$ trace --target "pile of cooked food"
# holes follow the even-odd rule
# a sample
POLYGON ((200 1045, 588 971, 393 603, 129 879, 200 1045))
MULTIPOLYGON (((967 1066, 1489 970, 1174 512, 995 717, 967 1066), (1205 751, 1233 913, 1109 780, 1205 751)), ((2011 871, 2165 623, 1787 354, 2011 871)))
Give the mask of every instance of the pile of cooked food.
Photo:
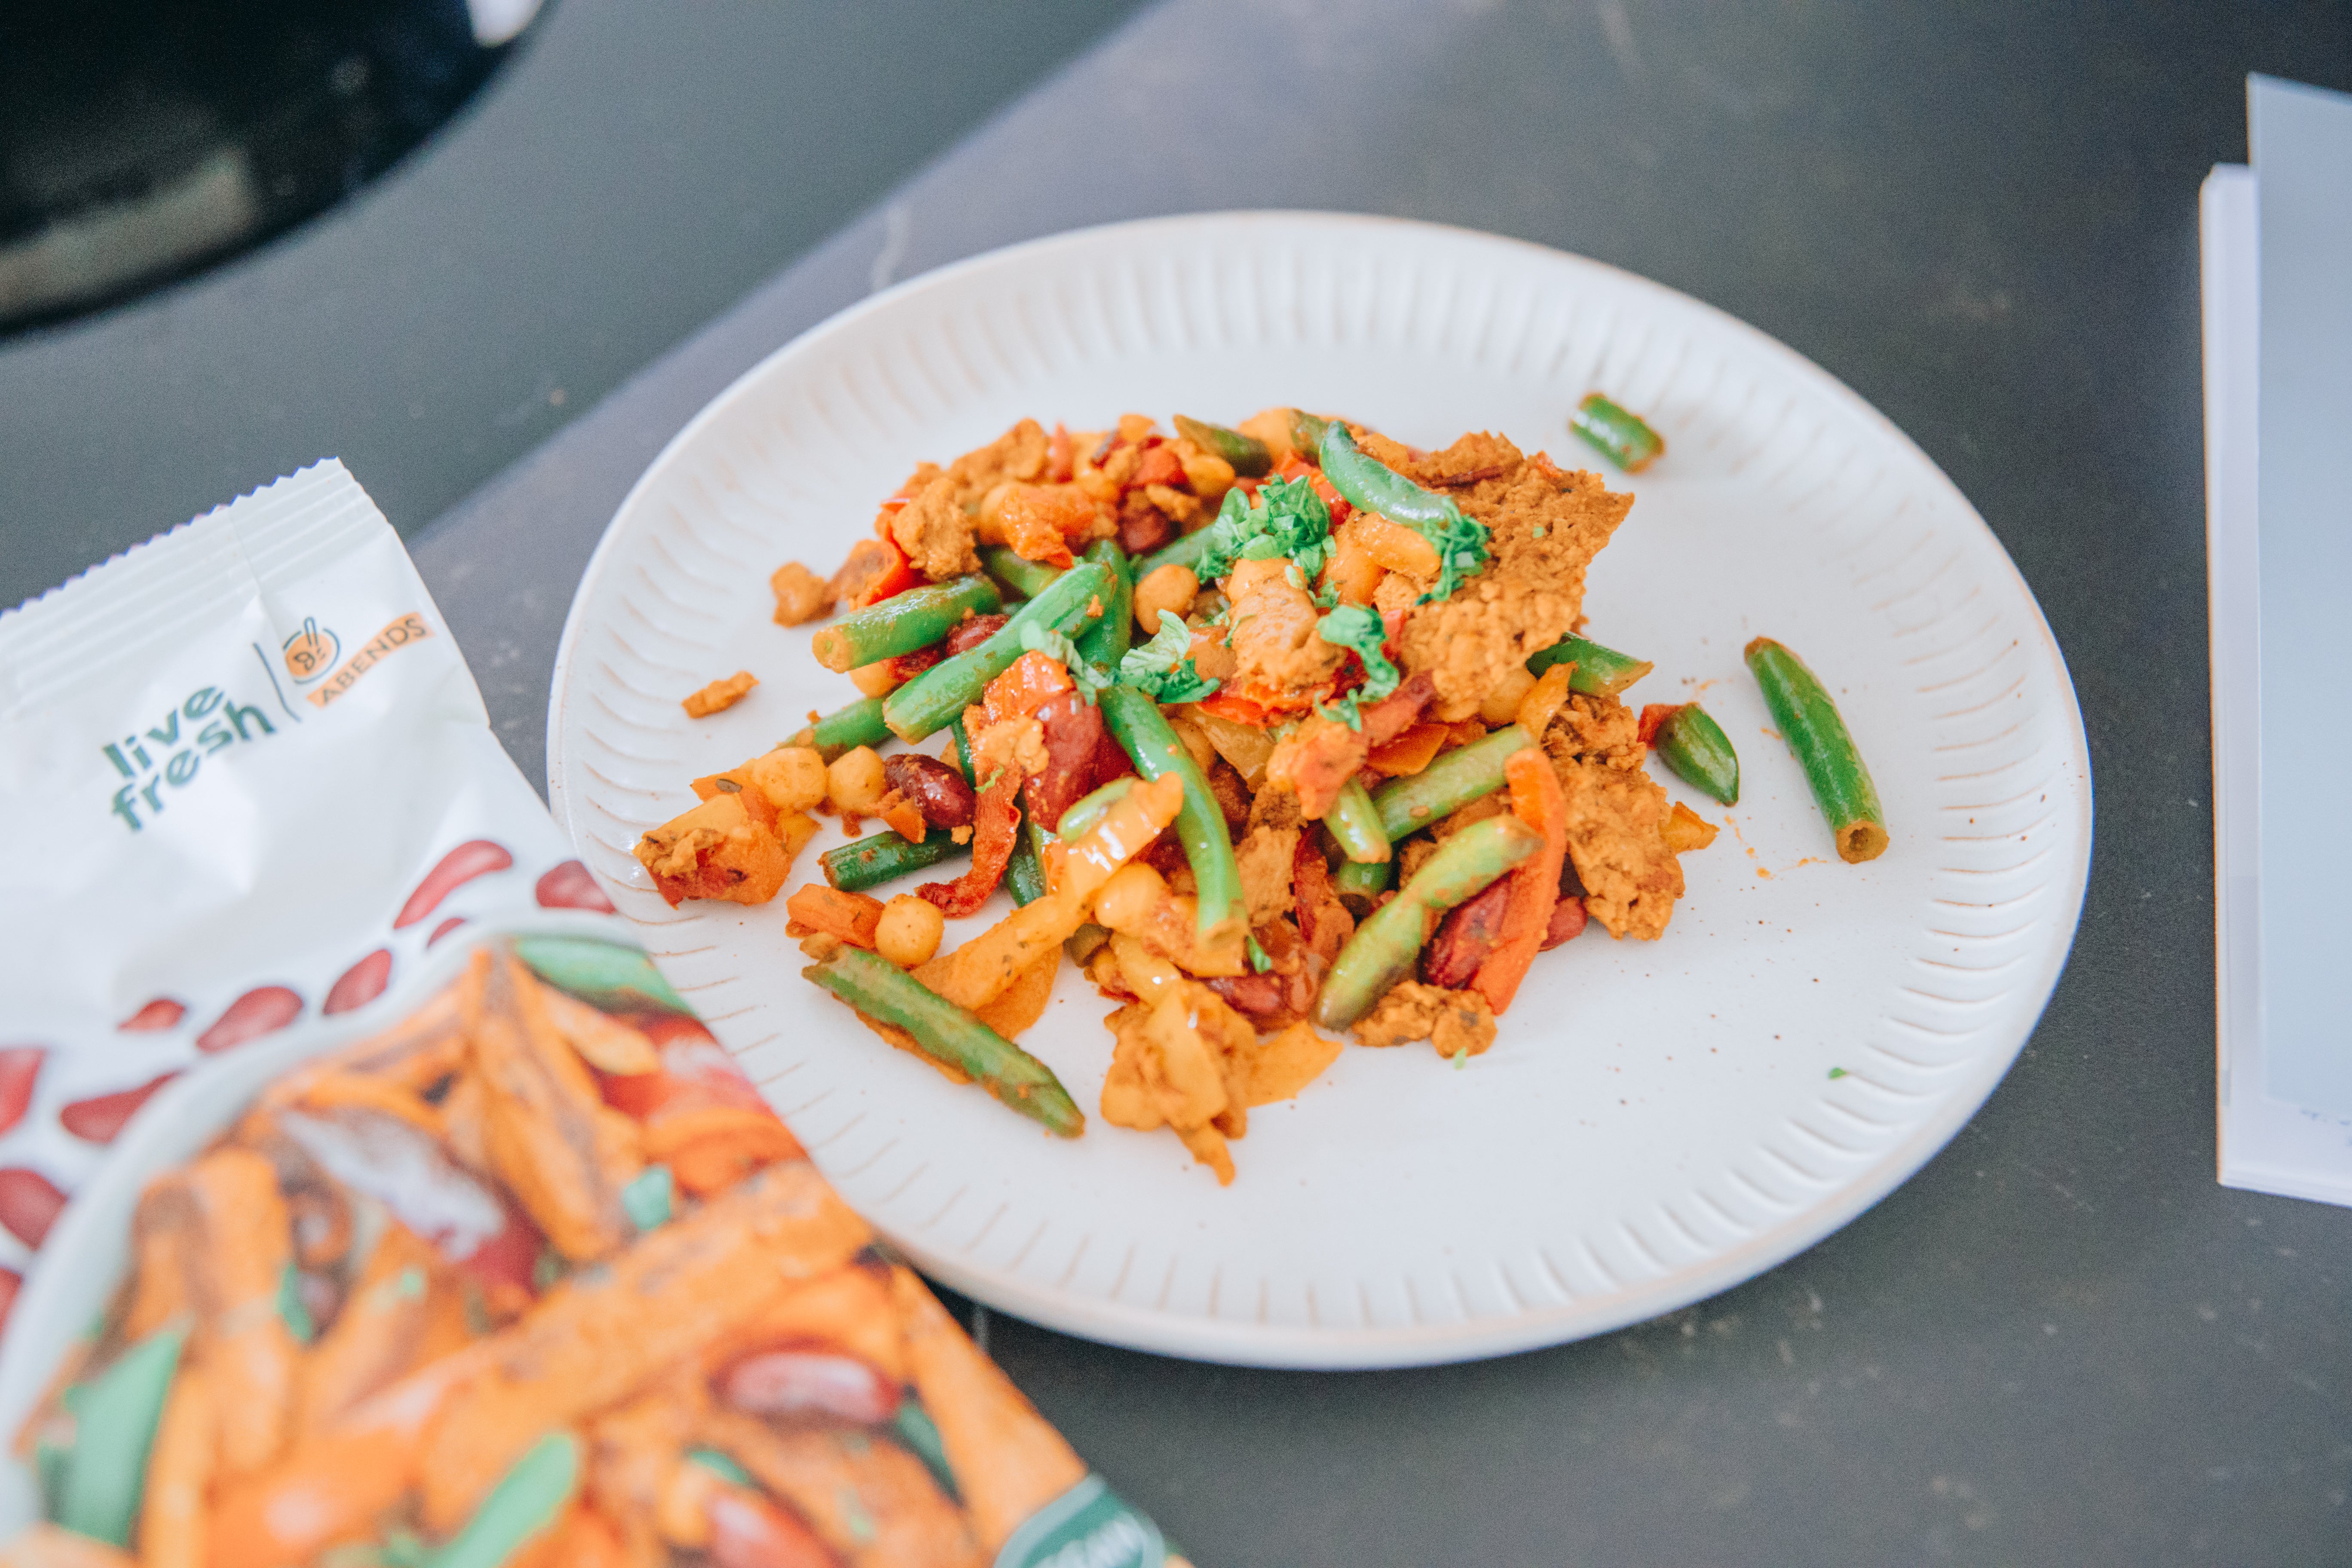
MULTIPOLYGON (((1486 1051, 1536 958, 1597 923, 1613 938, 1661 936, 1685 886, 1679 860, 1718 831, 1649 775, 1649 753, 1720 803, 1738 801, 1738 761, 1724 731, 1694 702, 1629 709, 1620 695, 1652 666, 1581 637, 1587 569, 1631 510, 1633 497, 1488 432, 1423 451, 1358 424, 1282 406, 1226 428, 1180 416, 1171 435, 1140 415, 1086 434, 1028 420, 946 467, 919 466, 829 579, 789 563, 771 579, 782 625, 842 613, 814 635, 813 655, 866 694, 764 755, 693 783, 701 805, 645 835, 635 852, 666 900, 771 900, 825 812, 851 836, 785 903, 807 970, 884 1037, 1069 1137, 1086 1120, 1052 1072, 1013 1042, 1038 1016, 1066 955, 1115 1006, 1100 1114, 1118 1127, 1171 1130, 1225 1183, 1251 1107, 1293 1096, 1338 1058, 1340 1031, 1372 1047, 1425 1040, 1455 1064, 1486 1051), (978 914, 1001 885, 1017 908, 944 953, 943 922, 978 914), (884 901, 867 890, 929 869, 936 879, 884 901)), ((1822 685, 1780 645, 1759 638, 1748 658, 1849 861, 1877 855, 1887 841, 1869 776, 1822 685)), ((1570 426, 1629 473, 1656 458, 1664 443, 1639 417, 1594 394, 1570 426)), ((698 715, 733 702, 757 684, 747 671, 687 700, 698 715)))
POLYGON ((41 1481, 43 1521, 0 1548, 0 1563, 67 1568, 981 1568, 1038 1509, 1086 1479, 1086 1467, 908 1270, 889 1259, 639 951, 583 938, 536 936, 478 949, 464 977, 403 1024, 279 1079, 214 1146, 147 1183, 131 1231, 131 1271, 102 1319, 69 1354, 22 1439, 41 1481))

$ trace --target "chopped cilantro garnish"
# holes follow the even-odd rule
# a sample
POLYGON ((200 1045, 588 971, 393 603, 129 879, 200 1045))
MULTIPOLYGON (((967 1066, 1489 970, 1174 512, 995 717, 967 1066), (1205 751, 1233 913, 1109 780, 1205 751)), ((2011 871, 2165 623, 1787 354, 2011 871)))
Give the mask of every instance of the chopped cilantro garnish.
POLYGON ((1319 574, 1329 552, 1329 511, 1309 479, 1275 480, 1261 487, 1254 502, 1238 487, 1228 491, 1195 567, 1200 580, 1205 584, 1229 575, 1236 561, 1290 557, 1308 582, 1319 574))
POLYGON ((1042 652, 1063 663, 1087 702, 1093 704, 1097 692, 1114 683, 1114 677, 1088 662, 1066 635, 1032 624, 1024 626, 1020 641, 1025 650, 1042 652))
POLYGON ((1834 1080, 1849 1075, 1847 1070, 1840 1067, 1833 1067, 1829 1069, 1827 1076, 1829 1079, 1834 1080))
POLYGON ((1360 658, 1367 676, 1364 684, 1335 703, 1325 706, 1323 713, 1361 730, 1360 710, 1363 703, 1378 701, 1394 692, 1401 681, 1400 672, 1384 653, 1385 629, 1379 613, 1366 606, 1341 605, 1318 619, 1318 635, 1327 643, 1350 649, 1360 658))
POLYGON ((1176 615, 1162 613, 1158 632, 1150 640, 1130 649, 1121 659, 1118 672, 1119 681, 1141 690, 1160 703, 1194 702, 1213 693, 1220 683, 1201 674, 1190 654, 1191 630, 1176 615))

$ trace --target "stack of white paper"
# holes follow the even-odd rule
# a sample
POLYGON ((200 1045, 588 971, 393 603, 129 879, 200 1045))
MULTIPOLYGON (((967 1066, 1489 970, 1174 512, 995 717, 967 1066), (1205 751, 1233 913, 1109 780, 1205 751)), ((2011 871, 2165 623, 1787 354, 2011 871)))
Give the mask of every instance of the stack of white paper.
POLYGON ((2201 209, 2214 774, 2221 1181, 2227 1184, 2352 1205, 2352 97, 2255 76, 2249 85, 2252 167, 2218 166, 2203 185, 2201 209))

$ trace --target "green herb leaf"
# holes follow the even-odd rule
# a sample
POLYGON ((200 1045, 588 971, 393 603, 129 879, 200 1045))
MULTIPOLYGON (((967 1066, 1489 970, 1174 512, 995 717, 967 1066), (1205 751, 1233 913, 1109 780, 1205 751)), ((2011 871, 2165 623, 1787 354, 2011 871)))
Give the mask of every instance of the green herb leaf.
POLYGON ((1154 637, 1130 649, 1121 659, 1117 675, 1119 682, 1141 690, 1161 703, 1194 702, 1216 691, 1219 682, 1201 675, 1190 653, 1192 631, 1179 616, 1163 613, 1154 637))
POLYGON ((1364 703, 1377 701, 1394 692, 1401 681, 1400 672, 1384 653, 1385 627, 1378 612, 1362 605, 1341 605, 1318 619, 1318 634, 1324 642, 1350 649, 1362 660, 1367 678, 1363 685, 1339 700, 1323 708, 1322 712, 1360 731, 1360 709, 1364 703))
POLYGON ((1841 1067, 1832 1067, 1828 1071, 1827 1076, 1829 1079, 1833 1080, 1848 1076, 1848 1071, 1841 1067))
POLYGON ((1115 677, 1088 662, 1067 635, 1032 623, 1024 626, 1020 641, 1025 650, 1044 653, 1062 663, 1086 700, 1091 704, 1098 691, 1114 683, 1115 677))
POLYGON ((1266 973, 1273 966, 1271 957, 1265 952, 1254 935, 1249 935, 1244 940, 1250 963, 1255 973, 1266 973))

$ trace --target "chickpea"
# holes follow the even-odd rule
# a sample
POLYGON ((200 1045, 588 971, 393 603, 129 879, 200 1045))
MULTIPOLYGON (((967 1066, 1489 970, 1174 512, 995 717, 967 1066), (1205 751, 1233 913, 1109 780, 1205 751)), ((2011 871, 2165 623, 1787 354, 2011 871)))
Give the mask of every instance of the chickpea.
POLYGON ((773 622, 785 626, 798 626, 830 611, 835 600, 830 584, 799 562, 787 562, 772 575, 771 584, 776 602, 773 622))
POLYGON ((1135 615, 1138 623, 1147 637, 1158 634, 1161 614, 1173 613, 1181 618, 1199 593, 1200 582, 1192 568, 1172 563, 1155 569, 1139 582, 1135 591, 1135 615))
POLYGON ((1166 884, 1154 869, 1139 862, 1131 862, 1112 876, 1096 894, 1095 910, 1097 922, 1113 931, 1138 931, 1148 928, 1155 907, 1169 895, 1166 884))
POLYGON ((1480 719, 1490 726, 1498 726, 1511 721, 1517 715, 1521 703, 1537 682, 1521 666, 1513 666, 1483 697, 1478 710, 1480 719))
POLYGON ((860 746, 837 758, 827 771, 827 792, 835 809, 854 815, 870 816, 876 813, 887 786, 882 761, 872 747, 860 746))
POLYGON ((872 698, 887 697, 900 684, 894 674, 894 660, 883 659, 868 665, 856 668, 849 671, 850 678, 863 695, 872 698))
POLYGON ((943 935, 943 916, 938 908, 918 896, 902 894, 889 900, 878 920, 875 939, 877 953, 902 969, 911 969, 929 960, 936 953, 943 935))
POLYGON ((803 747, 782 747, 751 761, 747 769, 751 780, 782 814, 803 812, 823 802, 828 791, 828 772, 818 752, 803 747))

